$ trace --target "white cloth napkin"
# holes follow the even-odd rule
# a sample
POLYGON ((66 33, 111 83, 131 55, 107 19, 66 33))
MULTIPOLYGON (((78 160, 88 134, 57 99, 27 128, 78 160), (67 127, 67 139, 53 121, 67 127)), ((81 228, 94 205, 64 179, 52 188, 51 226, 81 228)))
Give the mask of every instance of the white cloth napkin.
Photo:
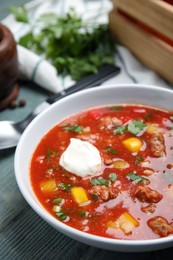
MULTIPOLYGON (((54 93, 59 92, 69 87, 75 83, 69 76, 64 79, 59 75, 58 75, 56 70, 50 63, 31 51, 19 45, 17 45, 18 53, 20 77, 25 79, 32 80, 42 87, 54 93)), ((90 19, 99 13, 103 14, 98 17, 97 22, 107 22, 107 14, 112 8, 112 4, 110 0, 78 0, 74 1, 68 0, 35 0, 26 5, 29 15, 33 22, 43 13, 52 12, 62 15, 69 11, 69 7, 73 6, 78 14, 82 16, 83 19, 90 19)), ((115 62, 121 69, 121 73, 118 75, 103 83, 103 85, 108 85, 130 83, 136 83, 154 85, 171 88, 172 86, 154 72, 145 66, 138 60, 136 59, 128 49, 119 45, 117 47, 117 52, 115 55, 115 62)), ((10 15, 2 21, 13 33, 16 40, 17 40, 29 30, 28 25, 16 21, 12 15, 10 15)))

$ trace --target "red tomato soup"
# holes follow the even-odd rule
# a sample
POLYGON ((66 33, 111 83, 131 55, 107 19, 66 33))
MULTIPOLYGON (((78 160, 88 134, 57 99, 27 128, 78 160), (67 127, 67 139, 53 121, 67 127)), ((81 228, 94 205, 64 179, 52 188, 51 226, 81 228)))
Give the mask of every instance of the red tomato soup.
POLYGON ((140 239, 153 239, 161 237, 165 237, 173 234, 173 113, 163 110, 151 107, 140 105, 123 105, 110 106, 93 108, 74 115, 64 120, 58 124, 45 135, 37 146, 32 158, 30 168, 30 175, 32 186, 37 198, 46 210, 59 221, 84 232, 100 236, 121 239, 135 240, 140 239), (101 157, 101 166, 97 174, 85 177, 81 177, 64 169, 59 163, 60 158, 70 143, 70 138, 73 138, 88 142, 98 149, 101 157))

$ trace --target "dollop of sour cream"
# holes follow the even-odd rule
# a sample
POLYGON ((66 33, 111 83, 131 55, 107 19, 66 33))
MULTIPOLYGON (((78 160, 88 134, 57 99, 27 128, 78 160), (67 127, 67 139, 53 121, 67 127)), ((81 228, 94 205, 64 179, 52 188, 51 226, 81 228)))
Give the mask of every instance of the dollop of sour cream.
POLYGON ((79 139, 72 138, 71 137, 69 146, 66 149, 61 156, 59 162, 62 167, 68 171, 78 176, 83 177, 91 176, 96 174, 100 170, 102 162, 101 159, 100 153, 97 148, 90 143, 86 141, 83 141, 79 139))

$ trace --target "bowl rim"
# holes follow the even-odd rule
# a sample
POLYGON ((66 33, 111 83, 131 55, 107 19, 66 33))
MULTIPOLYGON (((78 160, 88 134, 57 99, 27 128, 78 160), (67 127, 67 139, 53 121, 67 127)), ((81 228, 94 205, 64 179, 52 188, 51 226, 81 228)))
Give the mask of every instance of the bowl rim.
MULTIPOLYGON (((79 241, 82 241, 83 237, 86 241, 90 241, 90 245, 94 241, 100 243, 100 242, 108 245, 112 245, 124 247, 125 246, 132 247, 136 247, 140 246, 145 247, 149 246, 151 251, 151 246, 162 244, 161 248, 165 248, 163 244, 167 244, 173 241, 173 235, 171 236, 159 238, 143 240, 132 240, 118 239, 106 237, 95 235, 81 231, 75 228, 71 227, 55 218, 41 205, 37 199, 38 203, 31 197, 29 193, 22 184, 20 177, 21 173, 20 166, 20 151, 22 148, 23 141, 26 137, 36 122, 40 120, 40 118, 44 117, 51 109, 59 104, 59 105, 63 102, 68 102, 69 99, 73 99, 73 97, 77 97, 86 93, 91 92, 99 91, 99 86, 82 90, 80 91, 63 98, 63 99, 57 101, 51 105, 37 116, 28 126, 23 133, 20 139, 15 152, 14 162, 15 176, 17 184, 24 198, 37 214, 48 223, 53 226, 59 231, 66 235, 79 241), (73 234, 75 234, 75 239, 73 234)), ((113 84, 109 85, 101 86, 100 90, 109 90, 109 88, 118 88, 125 87, 144 88, 150 90, 154 88, 157 91, 165 92, 173 94, 173 90, 164 87, 152 85, 132 83, 128 84, 113 84)), ((33 190, 32 191, 35 197, 36 197, 33 190)))

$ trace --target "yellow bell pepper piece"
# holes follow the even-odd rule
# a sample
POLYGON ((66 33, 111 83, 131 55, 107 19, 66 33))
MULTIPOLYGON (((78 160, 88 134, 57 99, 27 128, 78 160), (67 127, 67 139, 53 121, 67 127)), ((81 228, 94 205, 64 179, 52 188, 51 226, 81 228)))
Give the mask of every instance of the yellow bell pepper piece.
POLYGON ((40 183, 40 187, 43 192, 52 192, 56 190, 56 182, 53 178, 52 180, 43 181, 40 183))
POLYGON ((108 228, 117 228, 116 224, 112 221, 108 221, 106 225, 108 228))
POLYGON ((130 166, 129 165, 126 161, 116 160, 118 161, 114 161, 113 166, 114 164, 114 168, 120 169, 124 169, 130 166))
POLYGON ((131 137, 133 138, 129 138, 125 140, 122 142, 125 147, 131 152, 138 152, 142 146, 142 143, 140 139, 135 137, 131 137))
POLYGON ((73 187, 72 189, 71 187, 71 192, 75 201, 80 205, 88 201, 88 199, 85 189, 81 187, 73 187))
POLYGON ((147 127, 146 132, 150 134, 152 134, 158 131, 159 128, 157 124, 151 123, 147 123, 147 127))
POLYGON ((129 213, 128 212, 124 212, 115 222, 113 222, 115 226, 112 225, 113 228, 120 229, 127 235, 131 232, 132 232, 133 228, 139 226, 139 222, 129 213))

